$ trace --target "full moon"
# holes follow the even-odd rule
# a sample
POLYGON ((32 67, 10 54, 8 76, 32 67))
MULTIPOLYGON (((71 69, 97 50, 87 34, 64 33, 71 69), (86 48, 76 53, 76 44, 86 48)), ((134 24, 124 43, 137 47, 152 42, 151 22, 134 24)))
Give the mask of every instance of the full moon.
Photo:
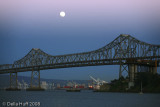
POLYGON ((65 12, 63 11, 61 11, 60 14, 61 17, 64 17, 65 16, 65 12))

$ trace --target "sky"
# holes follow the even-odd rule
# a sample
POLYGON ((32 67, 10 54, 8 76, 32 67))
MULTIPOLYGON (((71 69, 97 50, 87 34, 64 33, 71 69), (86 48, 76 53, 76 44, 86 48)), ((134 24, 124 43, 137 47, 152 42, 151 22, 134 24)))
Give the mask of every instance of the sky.
MULTIPOLYGON (((0 53, 0 64, 10 64, 26 55, 32 48, 39 48, 45 52, 52 55, 61 55, 74 53, 85 52, 97 49, 102 47, 106 45, 112 41, 121 34, 129 34, 134 37, 138 39, 146 42, 152 44, 160 44, 160 0, 1 0, 0 3, 0 53), (63 18, 59 16, 60 11, 64 11, 67 15, 63 18)), ((102 79, 108 81, 118 78, 119 66, 111 65, 104 65, 106 66, 83 67, 57 69, 45 70, 41 71, 41 78, 61 79, 68 80, 76 79, 81 80, 88 80, 90 74, 94 77, 102 79)), ((24 76, 30 76, 32 72, 25 72, 17 74, 24 76)))

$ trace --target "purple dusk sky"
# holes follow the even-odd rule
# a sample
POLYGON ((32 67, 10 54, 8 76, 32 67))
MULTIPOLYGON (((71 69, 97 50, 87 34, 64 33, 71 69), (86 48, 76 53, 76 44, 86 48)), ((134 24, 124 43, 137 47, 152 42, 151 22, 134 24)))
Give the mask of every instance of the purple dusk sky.
POLYGON ((102 27, 106 27, 110 26, 110 28, 115 27, 124 26, 131 27, 131 25, 135 27, 138 26, 147 26, 151 24, 157 24, 157 20, 158 22, 160 18, 160 1, 158 0, 78 0, 80 1, 74 0, 3 0, 0 4, 0 19, 4 24, 7 23, 16 27, 24 28, 24 24, 28 30, 31 26, 33 27, 44 26, 44 27, 48 26, 59 29, 59 28, 63 29, 70 27, 70 28, 74 28, 79 26, 98 27, 96 26, 102 27), (67 15, 63 19, 59 16, 59 12, 61 11, 65 11, 67 15), (136 24, 139 23, 139 25, 136 24))

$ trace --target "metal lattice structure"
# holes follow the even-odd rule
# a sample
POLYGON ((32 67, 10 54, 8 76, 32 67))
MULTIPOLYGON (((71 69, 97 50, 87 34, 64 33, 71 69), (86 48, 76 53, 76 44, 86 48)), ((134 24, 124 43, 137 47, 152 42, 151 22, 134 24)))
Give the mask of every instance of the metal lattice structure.
POLYGON ((0 65, 0 74, 4 73, 19 72, 38 70, 52 69, 59 68, 76 67, 87 66, 108 65, 118 65, 131 64, 144 65, 155 66, 155 59, 157 62, 157 66, 159 66, 160 54, 160 45, 154 45, 143 42, 129 35, 123 35, 123 34, 117 37, 117 38, 107 45, 103 47, 93 51, 73 54, 61 55, 56 56, 50 55, 42 51, 43 50, 33 48, 28 54, 19 60, 16 61, 12 64, 8 64, 0 65))

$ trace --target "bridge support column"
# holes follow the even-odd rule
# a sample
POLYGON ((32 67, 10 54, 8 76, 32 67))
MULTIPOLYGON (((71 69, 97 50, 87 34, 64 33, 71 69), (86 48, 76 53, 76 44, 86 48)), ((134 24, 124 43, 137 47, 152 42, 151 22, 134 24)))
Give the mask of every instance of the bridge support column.
POLYGON ((129 80, 130 82, 134 82, 135 76, 135 75, 137 72, 137 65, 133 64, 129 64, 128 66, 129 72, 129 80))
POLYGON ((40 71, 32 71, 31 78, 31 83, 30 87, 32 88, 35 87, 39 87, 40 89, 40 71))
POLYGON ((137 65, 133 64, 129 64, 128 66, 129 76, 129 85, 128 83, 129 88, 132 86, 134 86, 134 81, 136 76, 137 70, 137 65))
POLYGON ((149 72, 153 73, 154 74, 158 73, 157 72, 157 67, 149 67, 149 72))
POLYGON ((126 65, 120 64, 119 74, 119 78, 123 77, 122 76, 122 74, 124 71, 128 72, 128 65, 126 65))
POLYGON ((5 90, 8 91, 17 91, 21 89, 18 89, 18 85, 17 72, 13 73, 10 73, 10 87, 5 90))
POLYGON ((29 87, 27 90, 28 91, 42 91, 45 89, 41 88, 40 83, 40 70, 36 71, 32 70, 31 77, 30 89, 29 87))

